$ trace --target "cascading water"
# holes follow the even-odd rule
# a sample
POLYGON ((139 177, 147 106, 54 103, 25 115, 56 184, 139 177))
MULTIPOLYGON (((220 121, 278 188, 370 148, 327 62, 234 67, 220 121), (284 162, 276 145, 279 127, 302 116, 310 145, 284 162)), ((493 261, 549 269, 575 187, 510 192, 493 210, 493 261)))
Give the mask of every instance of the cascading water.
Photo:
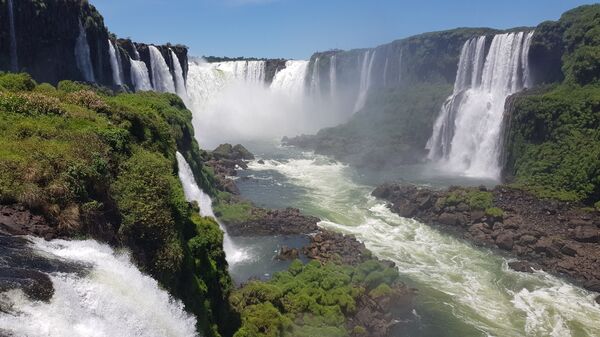
POLYGON ((79 34, 76 40, 75 51, 76 62, 77 66, 81 73, 84 80, 88 82, 95 82, 95 78, 92 64, 89 46, 86 32, 80 20, 79 21, 79 34))
POLYGON ((387 76, 389 65, 389 58, 386 57, 383 73, 383 85, 384 87, 387 86, 387 76))
POLYGON ((108 40, 110 59, 114 85, 119 86, 123 85, 123 75, 121 64, 118 55, 119 54, 111 40, 108 40))
POLYGON ((244 261, 248 259, 249 256, 247 252, 236 247, 229 236, 225 227, 217 218, 214 213, 212 207, 212 200, 205 192, 200 189, 196 182, 191 168, 181 153, 177 152, 176 155, 179 169, 178 174, 179 177, 184 189, 184 193, 188 202, 196 201, 198 203, 200 210, 200 215, 204 217, 211 217, 215 219, 224 233, 223 244, 223 248, 226 254, 227 262, 231 266, 244 261))
POLYGON ((500 138, 506 97, 532 85, 528 68, 528 54, 533 32, 517 32, 496 35, 493 39, 489 50, 485 56, 485 37, 474 38, 466 42, 462 50, 453 94, 446 101, 434 126, 433 132, 427 146, 429 150, 429 159, 440 162, 451 171, 460 172, 468 176, 498 178, 500 173, 499 160, 501 143, 500 138))
POLYGON ((320 68, 319 64, 321 58, 317 57, 314 62, 312 68, 311 78, 310 83, 310 93, 313 98, 318 100, 319 99, 321 95, 320 74, 320 68))
POLYGON ((309 62, 301 60, 299 61, 291 60, 286 62, 286 67, 276 73, 270 86, 271 90, 283 93, 288 95, 295 100, 301 100, 305 92, 305 87, 304 82, 309 62))
MULTIPOLYGON (((31 254, 41 260, 51 259, 83 266, 83 272, 54 272, 49 274, 55 292, 49 302, 32 301, 20 290, 12 290, 0 294, 0 336, 52 337, 111 337, 115 336, 132 337, 140 336, 151 337, 191 337, 198 336, 195 329, 196 319, 185 311, 182 303, 173 299, 155 280, 139 271, 125 252, 116 252, 110 247, 91 240, 81 241, 68 241, 60 240, 46 241, 40 238, 31 238, 31 254)), ((54 262, 44 262, 40 267, 54 262)))
POLYGON ((141 58, 138 49, 137 51, 137 47, 134 43, 133 45, 133 49, 134 55, 135 60, 141 60, 141 58))
POLYGON ((355 113, 363 109, 366 103, 367 98, 370 87, 372 82, 371 75, 375 57, 377 52, 368 50, 365 53, 363 57, 361 70, 359 91, 353 112, 355 113))
POLYGON ((161 92, 177 93, 175 88, 175 84, 172 75, 168 66, 163 56, 156 46, 151 45, 149 46, 150 58, 150 63, 152 75, 152 81, 154 90, 161 92))
POLYGON ((337 68, 336 70, 337 65, 336 56, 332 54, 330 61, 330 69, 329 73, 330 87, 330 95, 332 100, 335 100, 337 96, 337 68))
POLYGON ((186 88, 186 83, 185 83, 183 70, 180 62, 176 54, 173 50, 169 49, 171 56, 173 60, 174 70, 175 87, 177 95, 182 99, 187 106, 189 106, 189 101, 186 88))
POLYGON ((131 81, 133 84, 136 92, 141 91, 149 91, 153 90, 152 84, 150 79, 148 70, 146 65, 143 61, 130 59, 131 69, 131 81))
POLYGON ((8 16, 10 35, 10 55, 11 69, 13 72, 17 72, 19 70, 18 61, 17 45, 16 32, 14 14, 13 0, 8 0, 8 16))

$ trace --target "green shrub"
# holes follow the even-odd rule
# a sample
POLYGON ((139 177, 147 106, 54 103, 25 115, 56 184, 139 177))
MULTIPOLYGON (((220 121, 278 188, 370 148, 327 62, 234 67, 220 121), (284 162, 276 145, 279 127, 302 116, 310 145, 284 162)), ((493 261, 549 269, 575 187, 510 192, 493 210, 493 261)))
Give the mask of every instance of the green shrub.
POLYGON ((32 91, 36 86, 36 84, 29 74, 25 73, 0 73, 0 87, 1 87, 9 91, 32 91))
POLYGON ((489 216, 496 218, 502 218, 504 214, 503 210, 499 208, 495 207, 491 207, 493 208, 487 208, 485 211, 486 215, 489 216))
POLYGON ((481 191, 471 191, 468 195, 468 203, 471 209, 478 210, 484 210, 493 207, 493 196, 491 192, 481 191))
POLYGON ((63 115, 65 112, 61 105, 60 101, 56 98, 37 93, 31 93, 27 92, 25 93, 0 93, 0 110, 7 112, 31 116, 48 115, 63 115))

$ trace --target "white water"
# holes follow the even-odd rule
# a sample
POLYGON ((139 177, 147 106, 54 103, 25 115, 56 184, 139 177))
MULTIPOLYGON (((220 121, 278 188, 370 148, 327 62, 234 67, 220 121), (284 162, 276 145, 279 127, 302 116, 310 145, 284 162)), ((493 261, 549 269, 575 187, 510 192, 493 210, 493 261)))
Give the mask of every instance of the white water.
POLYGON ((90 51, 87 39, 87 35, 85 30, 80 19, 79 22, 79 33, 78 37, 76 41, 75 50, 76 64, 82 75, 84 80, 88 82, 95 82, 95 78, 91 60, 90 51))
POLYGON ((358 95, 355 104, 353 112, 355 113, 363 109, 366 103, 369 90, 372 82, 371 75, 372 70, 374 61, 376 55, 376 51, 367 50, 363 57, 361 70, 360 81, 360 85, 358 95))
POLYGON ((464 46, 461 54, 454 92, 445 103, 435 124, 431 139, 428 143, 429 158, 438 161, 449 170, 470 176, 497 179, 500 173, 499 160, 501 148, 500 138, 506 97, 531 85, 528 67, 528 54, 533 32, 525 33, 520 32, 496 35, 493 39, 489 51, 485 57, 485 37, 468 40, 464 46))
POLYGON ((261 61, 244 61, 209 63, 202 60, 192 60, 189 64, 187 90, 193 115, 193 122, 198 142, 205 148, 213 148, 223 142, 243 142, 254 139, 271 139, 279 137, 315 132, 322 127, 335 125, 339 118, 326 107, 312 103, 305 93, 304 88, 307 61, 291 61, 287 63, 290 67, 282 70, 276 75, 270 87, 265 85, 263 76, 265 63, 261 61))
POLYGON ((250 255, 246 250, 236 247, 228 234, 226 229, 214 214, 212 207, 212 200, 205 192, 200 189, 196 182, 192 171, 189 165, 181 153, 177 152, 176 155, 179 169, 178 174, 179 177, 184 189, 184 193, 188 202, 195 201, 198 203, 200 210, 200 215, 204 217, 211 217, 216 220, 224 234, 223 243, 223 248, 226 254, 227 261, 230 266, 234 266, 249 259, 250 255))
POLYGON ((167 64, 163 56, 156 46, 149 45, 150 59, 150 64, 152 75, 152 85, 154 89, 159 92, 163 92, 176 93, 175 85, 173 77, 167 64))
POLYGON ((351 169, 339 163, 334 163, 328 158, 305 153, 305 157, 286 161, 266 160, 264 165, 252 163, 250 169, 256 171, 275 171, 285 176, 290 182, 306 191, 305 198, 298 206, 326 220, 319 225, 333 230, 353 234, 378 256, 395 262, 401 274, 412 282, 419 290, 419 302, 438 315, 452 316, 454 321, 468 325, 472 331, 467 333, 450 320, 442 319, 435 323, 445 322, 448 334, 514 337, 530 336, 537 337, 579 337, 600 335, 600 306, 595 303, 594 294, 542 272, 531 274, 520 273, 510 270, 505 259, 485 249, 481 249, 442 233, 414 220, 399 217, 391 212, 384 203, 370 196, 371 188, 353 182, 351 169))
POLYGON ((321 59, 317 56, 313 64, 310 82, 310 94, 312 98, 318 101, 320 99, 321 95, 320 72, 320 68, 319 64, 321 59))
POLYGON ((190 337, 197 336, 195 329, 196 319, 185 312, 182 304, 175 300, 150 277, 142 273, 132 264, 128 255, 124 252, 116 252, 110 247, 91 240, 83 241, 72 241, 54 240, 49 242, 39 238, 31 238, 34 250, 38 253, 74 262, 84 263, 92 267, 87 275, 55 273, 51 277, 55 292, 50 302, 32 302, 20 291, 10 291, 3 294, 0 300, 12 302, 17 311, 13 314, 0 313, 0 332, 5 330, 11 332, 15 336, 40 337, 141 337, 190 337))
POLYGON ((384 68, 383 75, 383 85, 384 87, 387 86, 387 76, 389 64, 389 58, 386 57, 384 68))
POLYGON ((136 92, 143 91, 149 91, 153 90, 152 84, 150 79, 148 70, 146 65, 143 61, 130 59, 131 67, 131 80, 134 86, 136 92))
POLYGON ((138 49, 137 51, 137 47, 134 43, 133 46, 132 44, 133 48, 133 49, 135 60, 141 60, 141 58, 138 49))
POLYGON ((8 0, 8 15, 10 35, 10 54, 11 70, 16 73, 19 69, 18 62, 17 43, 14 14, 13 0, 8 0))
POLYGON ((332 101, 334 101, 337 97, 337 65, 336 56, 332 54, 330 61, 329 82, 330 80, 330 96, 332 101))
POLYGON ((187 93, 183 70, 180 62, 176 54, 173 50, 169 49, 172 57, 174 66, 175 82, 175 86, 177 95, 182 99, 187 106, 189 106, 189 101, 187 93))
POLYGON ((119 86, 123 86, 123 74, 121 65, 119 60, 118 53, 114 45, 109 38, 108 43, 109 47, 110 61, 112 72, 114 85, 119 86))

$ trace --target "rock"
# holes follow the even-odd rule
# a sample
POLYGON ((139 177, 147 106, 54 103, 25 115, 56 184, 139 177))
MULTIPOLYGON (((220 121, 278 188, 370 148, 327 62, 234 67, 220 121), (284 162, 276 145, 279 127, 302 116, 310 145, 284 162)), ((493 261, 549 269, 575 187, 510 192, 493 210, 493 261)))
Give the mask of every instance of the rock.
POLYGON ((470 213, 471 218, 471 221, 476 222, 480 222, 485 216, 485 212, 481 210, 475 210, 470 213))
POLYGON ((438 217, 438 221, 442 224, 446 225, 453 226, 459 225, 459 222, 457 214, 451 213, 443 213, 438 217))
POLYGON ((530 263, 525 261, 515 261, 513 262, 509 262, 508 265, 511 269, 520 272, 529 273, 533 273, 533 268, 532 268, 530 263))
POLYGON ((391 194, 391 186, 386 184, 376 187, 371 194, 373 196, 377 198, 384 199, 388 198, 391 194))
POLYGON ((537 238, 536 237, 531 235, 525 234, 526 235, 522 235, 519 240, 520 243, 526 245, 535 244, 533 243, 537 242, 537 238))
POLYGON ((298 258, 300 254, 299 250, 295 248, 291 248, 286 246, 282 246, 280 249, 278 256, 278 259, 283 260, 293 260, 298 258))
POLYGON ((547 237, 543 237, 538 240, 534 247, 534 250, 539 253, 543 253, 550 257, 560 257, 561 255, 560 251, 555 247, 554 246, 552 239, 551 239, 547 237))
POLYGON ((502 249, 507 250, 512 250, 514 242, 513 237, 514 237, 512 233, 501 233, 501 234, 497 236, 496 241, 497 246, 502 249))
POLYGON ((598 229, 591 226, 580 226, 575 229, 574 234, 574 239, 580 242, 591 243, 598 243, 600 235, 599 231, 598 229))
POLYGON ((417 206, 413 204, 408 200, 401 200, 394 206, 394 210, 399 216, 404 217, 410 218, 412 217, 416 214, 417 210, 417 206))
POLYGON ((265 163, 265 161, 261 159, 262 160, 258 160, 257 163, 261 165, 264 165, 265 163))
POLYGON ((465 212, 470 210, 470 208, 466 203, 462 202, 456 206, 456 211, 461 212, 465 212))
POLYGON ((600 304, 600 296, 597 296, 595 300, 596 303, 599 304, 600 304))
POLYGON ((237 236, 252 236, 275 235, 285 235, 308 234, 318 231, 317 223, 321 220, 318 218, 304 215, 297 209, 293 208, 289 208, 281 210, 269 210, 258 208, 253 208, 250 218, 240 223, 227 223, 227 228, 230 235, 237 236))
POLYGON ((592 280, 590 280, 584 283, 584 288, 594 292, 600 292, 600 280, 596 279, 592 280))
POLYGON ((221 144, 214 150, 212 152, 213 157, 218 160, 224 160, 222 159, 233 160, 254 160, 254 155, 248 151, 245 147, 240 144, 233 146, 230 144, 221 144))
POLYGON ((570 256, 576 256, 577 254, 577 248, 579 248, 572 243, 567 243, 559 250, 564 254, 570 256))

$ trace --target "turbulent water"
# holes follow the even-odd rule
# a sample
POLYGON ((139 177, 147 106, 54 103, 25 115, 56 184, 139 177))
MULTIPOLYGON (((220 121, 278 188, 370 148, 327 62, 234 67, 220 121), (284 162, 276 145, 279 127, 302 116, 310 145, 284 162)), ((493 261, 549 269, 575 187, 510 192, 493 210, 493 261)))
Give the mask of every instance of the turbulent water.
POLYGON ((113 79, 113 83, 117 86, 123 86, 123 73, 121 63, 118 56, 118 52, 115 47, 111 40, 108 40, 110 58, 110 62, 112 71, 113 79))
POLYGON ((76 64, 81 73, 84 80, 88 82, 95 82, 95 78, 93 69, 92 64, 89 46, 86 32, 80 20, 79 23, 79 34, 76 41, 75 50, 76 64))
POLYGON ((163 56, 156 46, 149 45, 150 59, 150 64, 152 76, 152 82, 154 90, 161 92, 176 93, 175 85, 173 77, 167 64, 163 56))
POLYGON ((136 92, 139 91, 149 91, 153 89, 151 81, 149 75, 148 69, 144 61, 130 59, 131 69, 131 81, 133 84, 136 92))
POLYGON ((14 308, 8 311, 0 310, 0 335, 36 337, 112 337, 116 336, 131 337, 190 337, 197 336, 195 329, 196 319, 185 312, 181 303, 175 300, 150 277, 140 272, 131 262, 128 254, 116 252, 110 247, 91 240, 83 241, 70 241, 56 240, 48 242, 38 238, 31 238, 33 253, 49 258, 54 258, 85 265, 86 273, 54 273, 50 275, 55 291, 49 303, 32 301, 19 290, 12 290, 0 295, 0 308, 14 308))
POLYGON ((462 50, 453 94, 446 101, 434 126, 433 134, 427 146, 430 150, 429 158, 440 162, 450 170, 471 176, 498 178, 500 173, 499 160, 501 148, 500 138, 504 113, 505 101, 508 96, 532 85, 531 84, 528 67, 528 54, 533 32, 518 32, 495 35, 486 54, 486 37, 475 38, 466 42, 462 50))
POLYGON ((373 188, 356 182, 360 178, 354 170, 327 158, 286 148, 259 151, 266 160, 264 165, 253 162, 246 174, 258 178, 239 181, 243 195, 265 206, 281 207, 282 203, 300 208, 325 220, 319 225, 333 230, 353 234, 378 256, 395 262, 405 282, 419 289, 417 304, 418 326, 410 332, 409 336, 538 336, 575 337, 600 335, 600 306, 594 303, 594 294, 542 272, 528 274, 512 271, 507 266, 507 260, 495 252, 477 247, 411 219, 402 218, 390 212, 384 203, 369 196, 373 188))
POLYGON ((10 44, 10 54, 11 70, 16 73, 19 69, 18 62, 17 43, 14 14, 13 0, 8 0, 8 18, 9 22, 10 44))

